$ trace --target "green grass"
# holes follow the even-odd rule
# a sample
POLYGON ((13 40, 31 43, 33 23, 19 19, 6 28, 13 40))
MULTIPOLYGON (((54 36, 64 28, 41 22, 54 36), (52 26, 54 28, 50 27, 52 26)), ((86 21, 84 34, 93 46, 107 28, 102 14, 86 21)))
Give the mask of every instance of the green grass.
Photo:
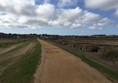
POLYGON ((41 47, 38 41, 36 40, 34 41, 32 41, 36 43, 36 46, 31 50, 33 51, 28 52, 24 55, 23 56, 21 59, 16 62, 13 66, 9 67, 9 69, 7 69, 4 71, 2 76, 0 76, 0 83, 31 83, 32 79, 33 81, 33 76, 35 72, 37 66, 40 58, 41 56, 41 47))
POLYGON ((113 71, 113 70, 102 65, 94 61, 87 57, 83 56, 79 57, 83 60, 82 61, 86 62, 88 64, 98 70, 102 73, 107 76, 107 78, 113 81, 113 79, 118 80, 118 71, 113 71))
POLYGON ((95 61, 83 55, 80 55, 79 52, 76 51, 70 48, 65 47, 59 44, 52 42, 48 41, 51 43, 69 52, 80 58, 81 58, 82 62, 83 61, 92 67, 96 69, 106 76, 109 80, 114 81, 118 81, 118 71, 115 71, 102 65, 95 61))
POLYGON ((0 44, 0 48, 6 47, 12 45, 12 43, 5 43, 7 44, 3 43, 5 44, 0 44))

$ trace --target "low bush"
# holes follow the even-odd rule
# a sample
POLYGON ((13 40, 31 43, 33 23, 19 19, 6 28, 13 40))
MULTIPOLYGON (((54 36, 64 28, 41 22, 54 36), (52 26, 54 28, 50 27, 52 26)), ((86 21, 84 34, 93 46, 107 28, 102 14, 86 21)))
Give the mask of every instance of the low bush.
POLYGON ((113 60, 118 58, 118 50, 114 48, 107 50, 105 50, 102 52, 102 56, 103 58, 113 60))
POLYGON ((85 46, 86 51, 89 52, 99 52, 97 51, 101 48, 97 45, 90 44, 90 45, 85 46))
POLYGON ((66 42, 62 42, 62 46, 63 44, 64 46, 69 44, 66 42))

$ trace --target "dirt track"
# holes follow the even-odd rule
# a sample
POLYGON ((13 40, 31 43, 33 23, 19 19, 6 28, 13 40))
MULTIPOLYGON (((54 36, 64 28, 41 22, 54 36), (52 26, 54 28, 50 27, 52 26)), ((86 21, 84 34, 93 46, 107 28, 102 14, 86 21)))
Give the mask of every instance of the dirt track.
POLYGON ((0 55, 9 51, 21 45, 22 44, 15 44, 17 45, 13 45, 9 47, 4 48, 0 48, 0 55))
MULTIPOLYGON (((0 75, 2 75, 3 71, 8 68, 9 68, 9 66, 13 65, 15 63, 21 58, 22 58, 23 55, 27 52, 32 50, 32 49, 35 45, 36 44, 32 43, 30 44, 25 47, 23 47, 15 51, 8 53, 3 56, 0 57, 0 75), (2 66, 2 64, 3 64, 3 65, 2 66)), ((14 45, 14 47, 15 47, 15 46, 14 45)))
POLYGON ((34 83, 113 83, 110 81, 104 76, 99 72, 86 64, 78 58, 71 54, 53 45, 42 40, 40 40, 40 42, 42 46, 42 58, 41 63, 37 69, 36 74, 33 76, 35 76, 34 83))

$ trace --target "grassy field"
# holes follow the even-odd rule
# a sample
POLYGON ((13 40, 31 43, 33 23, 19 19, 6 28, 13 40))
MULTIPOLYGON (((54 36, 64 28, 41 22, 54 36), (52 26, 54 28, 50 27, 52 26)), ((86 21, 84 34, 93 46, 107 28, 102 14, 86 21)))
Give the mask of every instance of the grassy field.
MULTIPOLYGON (((71 53, 77 56, 78 57, 79 57, 85 62, 102 73, 109 79, 113 81, 114 81, 118 82, 118 70, 116 69, 114 69, 117 65, 114 65, 114 63, 115 60, 115 64, 117 64, 118 59, 117 58, 118 54, 117 56, 118 49, 116 49, 118 46, 118 44, 115 43, 118 43, 118 39, 115 39, 115 41, 111 39, 74 39, 76 40, 72 39, 60 39, 58 40, 46 40, 58 46, 71 53), (101 50, 103 50, 103 48, 109 52, 109 47, 115 47, 116 52, 115 50, 115 52, 111 52, 110 58, 112 57, 113 58, 115 54, 116 55, 117 55, 114 60, 114 61, 113 60, 106 57, 103 58, 101 54, 102 54, 101 50), (107 64, 107 65, 103 63, 102 62, 108 63, 107 64), (98 47, 98 48, 95 46, 93 45, 97 45, 98 47), (112 66, 114 67, 109 67, 112 66), (91 46, 92 44, 92 48, 91 46), (111 65, 112 63, 113 65, 111 65), (105 43, 106 42, 108 43, 105 43)), ((104 52, 105 54, 105 51, 104 52)))
POLYGON ((3 72, 0 75, 0 83, 30 83, 32 82, 34 78, 33 77, 34 74, 39 61, 41 56, 41 47, 39 42, 35 39, 36 40, 28 40, 24 42, 22 42, 23 44, 15 48, 4 54, 7 58, 8 55, 14 53, 12 54, 16 53, 16 56, 15 58, 14 56, 10 55, 11 56, 13 57, 11 57, 7 59, 2 55, 4 57, 1 57, 5 60, 0 59, 0 63, 3 63, 4 61, 4 64, 0 64, 0 67, 3 68, 3 67, 5 68, 3 72), (28 50, 25 54, 22 54, 18 56, 18 55, 17 51, 18 52, 22 51, 27 48, 28 50), (28 48, 28 47, 32 46, 32 48, 28 48), (10 63, 12 64, 9 64, 10 63))

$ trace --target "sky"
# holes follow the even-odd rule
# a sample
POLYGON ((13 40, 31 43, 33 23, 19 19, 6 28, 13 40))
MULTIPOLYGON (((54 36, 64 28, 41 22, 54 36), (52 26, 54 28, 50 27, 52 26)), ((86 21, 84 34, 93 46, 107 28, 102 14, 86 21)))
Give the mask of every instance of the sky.
POLYGON ((66 35, 86 35, 101 34, 114 35, 118 35, 118 0, 0 0, 0 32, 9 33, 23 33, 27 34, 32 33, 43 34, 47 34, 66 35))

